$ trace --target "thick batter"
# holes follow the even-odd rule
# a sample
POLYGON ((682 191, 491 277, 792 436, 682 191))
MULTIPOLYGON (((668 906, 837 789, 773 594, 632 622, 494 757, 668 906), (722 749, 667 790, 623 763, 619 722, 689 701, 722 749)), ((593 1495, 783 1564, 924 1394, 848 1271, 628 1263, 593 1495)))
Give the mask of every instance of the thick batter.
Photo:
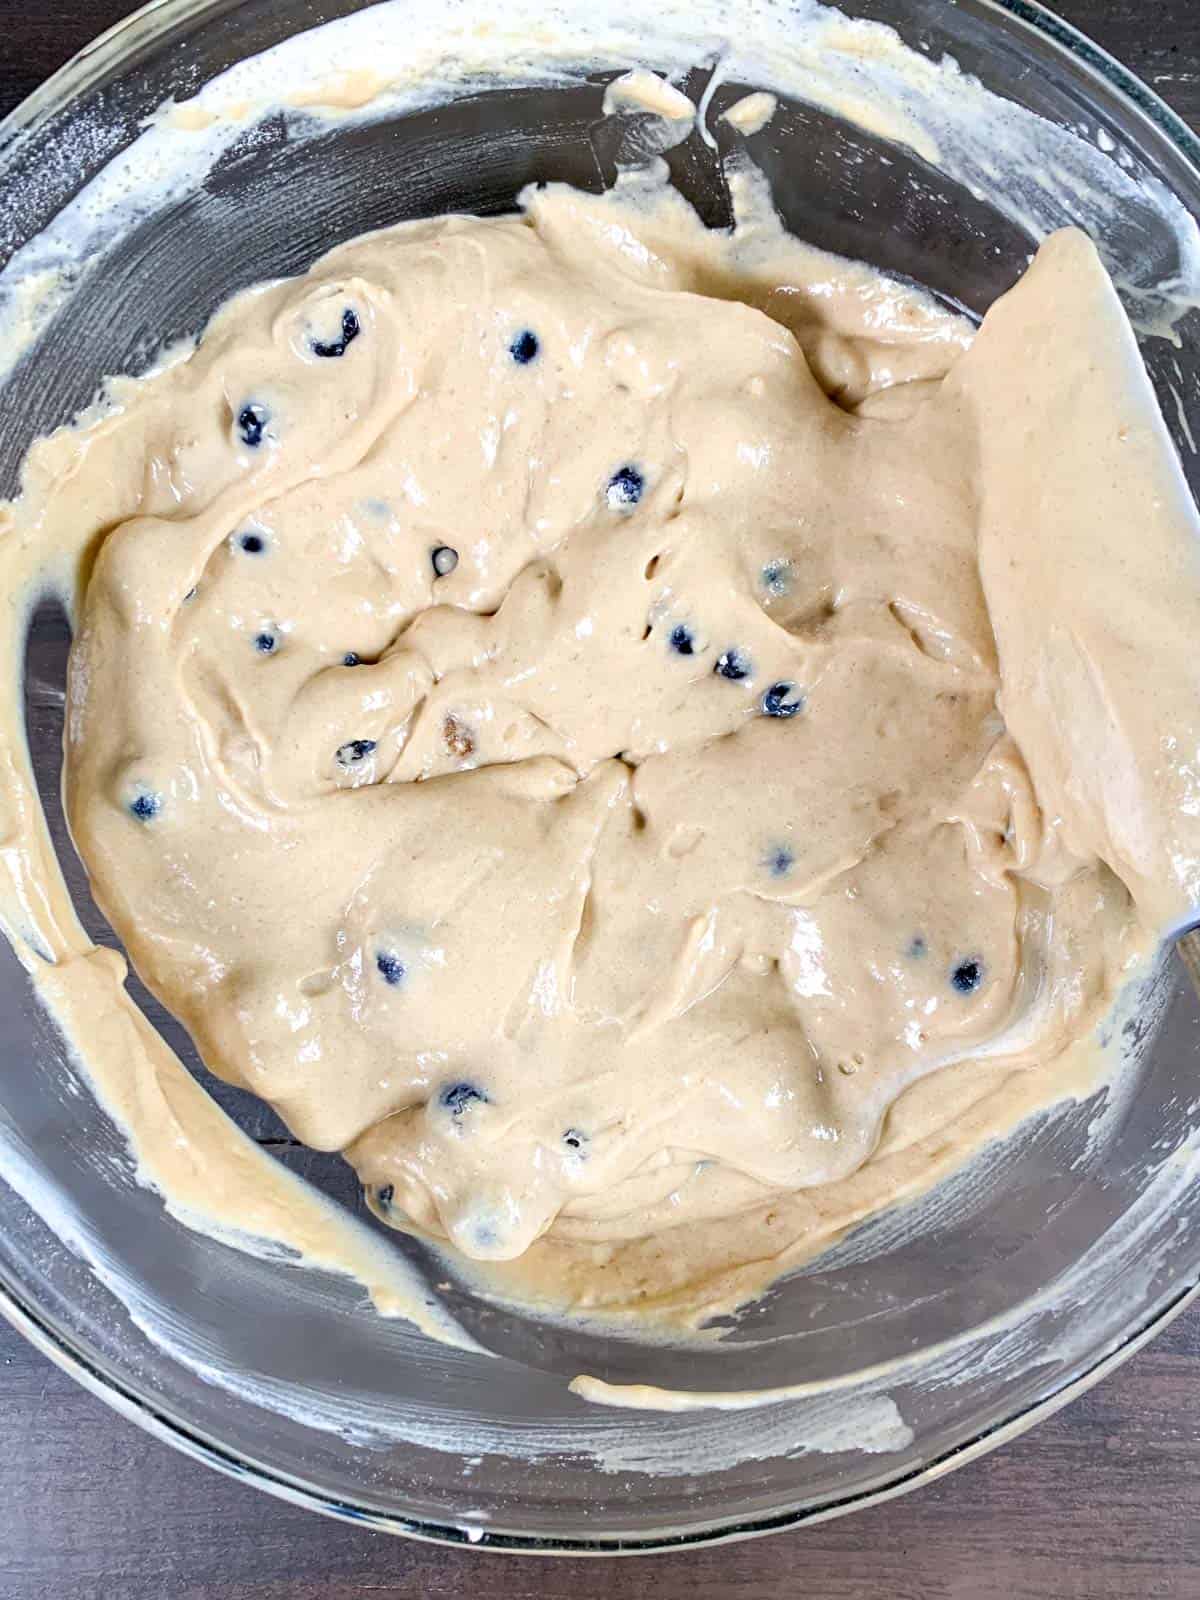
POLYGON ((1200 900, 1200 687, 1193 663, 1200 613, 1194 515, 1116 296, 1083 235, 1058 234, 972 342, 968 326, 871 271, 803 249, 762 220, 712 235, 671 195, 633 178, 601 200, 556 187, 528 196, 523 217, 411 224, 340 247, 304 277, 242 294, 220 312, 192 357, 122 389, 111 416, 38 448, 16 513, 28 537, 89 537, 95 558, 70 671, 66 794, 71 827, 102 904, 147 983, 190 1028, 208 1065, 270 1100, 303 1141, 347 1152, 382 1219, 445 1239, 508 1285, 576 1306, 700 1308, 740 1296, 814 1238, 926 1181, 1022 1108, 1069 1090, 1080 1047, 1151 940, 1200 900))

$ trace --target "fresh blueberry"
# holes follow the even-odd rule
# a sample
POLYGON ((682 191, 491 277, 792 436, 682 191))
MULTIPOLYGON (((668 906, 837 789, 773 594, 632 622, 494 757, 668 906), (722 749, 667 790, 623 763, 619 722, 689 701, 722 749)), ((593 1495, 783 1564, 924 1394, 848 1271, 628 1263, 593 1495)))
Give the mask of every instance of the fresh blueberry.
POLYGON ((348 742, 339 748, 336 753, 336 759, 341 766, 348 767, 362 761, 374 752, 377 747, 376 741, 369 739, 357 739, 348 742))
POLYGON ((457 1119, 461 1118, 469 1105, 476 1102, 488 1104, 488 1097, 482 1090, 468 1082, 462 1081, 448 1086, 442 1090, 439 1096, 439 1105, 457 1119))
POLYGON ((669 642, 672 650, 683 656, 692 656, 695 651, 695 641, 694 636, 688 628, 682 624, 674 627, 671 633, 669 642))
POLYGON ((346 667, 354 667, 361 664, 361 659, 357 653, 353 651, 347 651, 343 657, 342 665, 346 667))
POLYGON ((347 307, 343 310, 341 322, 341 337, 331 342, 313 341, 311 347, 314 354, 322 358, 339 358, 344 355, 349 345, 360 333, 360 324, 356 314, 352 308, 347 307))
POLYGON ((260 555, 265 551, 266 545, 264 538, 257 532, 245 532, 240 537, 238 542, 243 552, 250 555, 260 555))
POLYGON ((147 791, 143 791, 138 793, 129 805, 130 812, 138 821, 147 822, 158 814, 162 806, 162 800, 158 794, 147 791))
POLYGON ((575 1127, 569 1127, 562 1133, 562 1140, 569 1150, 575 1153, 580 1153, 589 1142, 589 1137, 585 1132, 575 1127))
POLYGON ((619 510, 636 504, 642 496, 645 486, 643 474, 635 467, 627 464, 614 473, 606 488, 606 498, 610 509, 619 510))
POLYGON ((254 641, 255 649, 261 654, 271 654, 277 649, 278 639, 271 633, 264 631, 256 635, 254 641))
POLYGON ((435 548, 430 555, 436 577, 445 577, 454 571, 458 564, 459 558, 458 552, 450 546, 442 545, 435 548))
POLYGON ((795 863, 795 857, 793 851, 785 845, 779 845, 772 848, 765 857, 765 863, 769 872, 773 877, 782 878, 789 874, 795 863))
POLYGON ((399 986, 403 981, 406 974, 405 964, 394 953, 386 951, 379 951, 376 955, 376 967, 381 976, 389 986, 399 986))
POLYGON ((717 659, 714 669, 716 673, 727 679, 734 681, 741 681, 751 676, 752 670, 751 662, 745 653, 734 647, 723 652, 717 659))
POLYGON ((923 958, 927 953, 928 948, 926 939, 923 935, 917 933, 910 941, 905 952, 909 959, 918 960, 923 958))
POLYGON ((791 718, 803 710, 806 701, 803 693, 797 692, 794 684, 789 681, 781 681, 770 686, 764 693, 762 699, 762 710, 765 715, 778 718, 791 718))
POLYGON ((250 448, 257 448, 262 442, 266 425, 270 418, 270 414, 264 406, 256 402, 251 402, 242 407, 237 417, 237 425, 243 442, 250 448))
POLYGON ((534 360, 538 354, 540 346, 537 336, 530 329, 525 329, 515 337, 509 347, 510 354, 515 362, 522 365, 528 364, 534 360))
POLYGON ((394 1184, 385 1184, 376 1190, 374 1198, 378 1206, 385 1211, 390 1210, 394 1197, 394 1184))
POLYGON ((978 957, 971 957, 959 963, 954 969, 951 975, 951 983, 956 992, 964 995, 972 993, 979 987, 983 978, 983 963, 978 957))

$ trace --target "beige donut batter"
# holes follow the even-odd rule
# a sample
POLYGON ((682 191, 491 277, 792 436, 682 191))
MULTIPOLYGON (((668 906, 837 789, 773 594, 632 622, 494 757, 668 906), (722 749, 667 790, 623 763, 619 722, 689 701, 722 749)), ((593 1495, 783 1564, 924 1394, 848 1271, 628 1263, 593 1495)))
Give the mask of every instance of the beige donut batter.
POLYGON ((306 1143, 347 1152, 383 1220, 445 1238, 510 1290, 577 1306, 702 1308, 737 1300, 832 1230, 930 1180, 1022 1110, 1071 1090, 1081 1047, 1149 942, 1197 902, 1200 690, 1188 641, 1200 636, 1194 516, 1124 317, 1092 247, 1080 234, 1058 234, 980 333, 865 268, 816 254, 752 217, 730 236, 706 233, 679 200, 631 178, 601 200, 556 187, 528 196, 524 217, 411 224, 343 245, 302 278, 250 291, 223 308, 192 357, 123 390, 104 422, 40 446, 14 519, 28 536, 85 543, 96 553, 70 671, 66 795, 71 826, 103 907, 149 986, 185 1021, 212 1069, 268 1098, 306 1143))

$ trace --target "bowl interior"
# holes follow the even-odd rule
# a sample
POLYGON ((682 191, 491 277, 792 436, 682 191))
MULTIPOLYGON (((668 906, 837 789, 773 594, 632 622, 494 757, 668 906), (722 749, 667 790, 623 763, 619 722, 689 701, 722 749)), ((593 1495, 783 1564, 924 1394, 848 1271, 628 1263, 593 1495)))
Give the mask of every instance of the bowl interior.
MULTIPOLYGON (((823 1512, 899 1483, 1020 1418, 1137 1334, 1194 1282, 1200 1257, 1200 1193, 1190 1199, 1171 1162, 1200 1126, 1192 1090, 1200 1008, 1180 964, 1164 962, 1126 1023, 1136 1091, 1051 1109, 925 1199, 869 1223, 752 1306, 719 1343, 700 1348, 559 1326, 451 1290, 451 1306, 491 1356, 452 1351, 370 1311, 355 1285, 238 1251, 183 1226, 134 1177, 122 1136, 92 1099, 58 1033, 7 950, 0 954, 0 1036, 9 1068, 0 1079, 0 1280, 33 1328, 141 1413, 220 1462, 333 1509, 449 1537, 468 1527, 499 1543, 644 1547, 823 1512), (807 1383, 812 1391, 757 1412, 644 1413, 595 1409, 566 1390, 575 1373, 676 1388, 730 1390, 807 1383)), ((600 114, 604 85, 625 60, 548 83, 471 83, 451 102, 338 122, 278 113, 236 137, 199 183, 121 229, 2 387, 0 492, 11 493, 26 444, 88 403, 104 374, 143 369, 159 344, 198 332, 218 303, 244 284, 301 271, 334 243, 370 228, 447 211, 506 212, 524 184, 562 180, 593 190, 613 181, 621 136, 600 114)), ((966 185, 922 157, 794 96, 748 144, 789 227, 805 239, 917 281, 976 316, 1017 278, 1036 242, 1003 198, 966 185)), ((0 174, 16 200, 0 226, 0 259, 11 256, 53 218, 154 107, 279 38, 357 7, 244 0, 242 4, 162 5, 38 98, 0 144, 0 174)), ((1132 102, 1125 84, 985 0, 865 0, 850 12, 890 23, 934 60, 947 50, 991 88, 1056 123, 1101 128, 1138 168, 1200 208, 1200 181, 1174 137, 1132 102)), ((40 789, 74 900, 97 943, 117 942, 93 904, 63 823, 59 795, 67 623, 60 605, 45 600, 32 614, 26 658, 26 724, 40 789)), ((236 1120, 283 1161, 370 1222, 348 1167, 299 1147, 267 1108, 206 1074, 185 1033, 132 978, 131 987, 153 1022, 236 1120)), ((1189 430, 1200 428, 1200 316, 1177 323, 1178 344, 1148 337, 1142 347, 1195 490, 1200 486, 1189 430)), ((730 216, 722 158, 696 135, 668 155, 672 179, 712 226, 730 216)), ((1104 242, 1111 258, 1144 275, 1147 254, 1168 274, 1175 244, 1150 207, 1126 209, 1104 242)), ((731 73, 713 88, 709 124, 759 82, 731 73)), ((713 72, 701 62, 683 86, 698 98, 713 72)), ((395 1242, 428 1268, 420 1245, 395 1242)))

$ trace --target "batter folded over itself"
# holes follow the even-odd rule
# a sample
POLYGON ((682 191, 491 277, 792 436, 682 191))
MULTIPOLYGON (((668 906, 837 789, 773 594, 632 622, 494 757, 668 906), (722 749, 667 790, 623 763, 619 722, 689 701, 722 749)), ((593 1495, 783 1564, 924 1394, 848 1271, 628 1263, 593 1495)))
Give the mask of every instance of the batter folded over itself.
POLYGON ((692 1319, 744 1297, 843 1225, 927 1183, 1025 1110, 1068 1094, 1119 987, 1200 898, 1200 581, 1194 512, 1121 307, 1088 239, 1056 234, 980 330, 872 270, 802 247, 760 212, 717 234, 643 174, 599 199, 554 186, 525 195, 523 215, 410 223, 342 245, 301 278, 253 289, 225 305, 191 356, 117 387, 105 418, 37 446, 16 519, 95 551, 69 676, 66 793, 70 824, 97 895, 148 986, 186 1023, 211 1069, 268 1099, 305 1143, 347 1153, 381 1219, 449 1242, 503 1290, 577 1309, 658 1311, 692 1319))

